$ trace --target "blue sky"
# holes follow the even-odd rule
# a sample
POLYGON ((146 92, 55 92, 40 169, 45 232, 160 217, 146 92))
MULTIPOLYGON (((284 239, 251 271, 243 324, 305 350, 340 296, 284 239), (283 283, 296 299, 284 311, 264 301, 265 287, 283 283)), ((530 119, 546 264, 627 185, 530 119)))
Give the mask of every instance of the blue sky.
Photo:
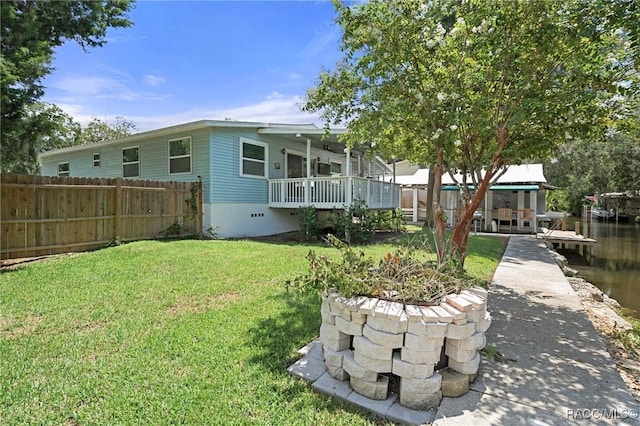
POLYGON ((57 49, 53 66, 55 70, 43 81, 46 88, 45 101, 55 103, 83 124, 93 116, 113 123, 118 115, 133 122, 139 132, 201 119, 225 119, 294 123, 321 123, 318 117, 301 111, 298 106, 307 89, 313 85, 322 67, 331 69, 341 56, 339 49, 340 28, 334 23, 335 11, 330 1, 139 1, 129 17, 135 25, 126 29, 109 30, 105 46, 84 52, 76 43, 70 42, 57 49))

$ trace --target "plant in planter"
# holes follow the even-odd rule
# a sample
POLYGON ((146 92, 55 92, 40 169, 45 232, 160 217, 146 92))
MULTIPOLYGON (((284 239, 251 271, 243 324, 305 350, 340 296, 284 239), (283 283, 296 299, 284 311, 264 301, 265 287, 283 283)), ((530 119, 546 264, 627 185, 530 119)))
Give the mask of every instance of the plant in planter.
POLYGON ((399 382, 398 392, 401 404, 414 409, 428 409, 436 407, 443 396, 459 396, 467 391, 469 383, 476 377, 480 359, 479 351, 486 345, 485 332, 490 325, 491 317, 486 311, 487 290, 477 286, 468 287, 470 281, 447 272, 448 268, 438 268, 418 256, 415 249, 400 247, 377 262, 354 249, 330 235, 327 241, 342 252, 338 260, 318 255, 313 251, 309 252, 310 271, 296 278, 287 285, 301 291, 319 291, 322 295, 320 339, 322 344, 328 373, 337 380, 349 380, 354 392, 373 399, 387 399, 391 383, 399 382))

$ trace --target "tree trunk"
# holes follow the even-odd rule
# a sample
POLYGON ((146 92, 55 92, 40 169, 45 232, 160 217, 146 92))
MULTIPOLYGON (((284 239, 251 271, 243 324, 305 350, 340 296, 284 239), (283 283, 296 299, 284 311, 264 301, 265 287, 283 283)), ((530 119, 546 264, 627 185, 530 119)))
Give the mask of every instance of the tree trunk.
POLYGON ((429 168, 428 183, 427 189, 426 212, 426 221, 424 226, 432 229, 435 223, 434 218, 434 193, 437 189, 439 191, 442 189, 440 187, 435 185, 435 165, 431 164, 429 168))
POLYGON ((482 181, 479 183, 477 191, 465 206, 465 210, 462 217, 455 226, 451 242, 450 253, 453 259, 456 259, 456 263, 459 271, 463 270, 466 257, 467 245, 471 222, 473 219, 473 215, 481 204, 488 191, 492 179, 495 173, 495 166, 488 167, 482 181))
POLYGON ((458 221, 455 226, 451 240, 450 255, 456 265, 459 272, 463 272, 466 255, 468 238, 470 231, 470 226, 473 219, 473 215, 482 202, 486 189, 482 190, 479 188, 475 196, 471 199, 469 203, 466 203, 464 212, 462 216, 458 221))
POLYGON ((439 189, 433 191, 433 202, 432 206, 433 210, 434 233, 434 241, 436 246, 437 260, 438 266, 442 266, 445 264, 446 256, 445 233, 445 213, 440 203, 441 185, 443 166, 443 161, 444 155, 443 148, 439 148, 438 153, 438 158, 437 163, 433 166, 434 172, 434 188, 439 189))

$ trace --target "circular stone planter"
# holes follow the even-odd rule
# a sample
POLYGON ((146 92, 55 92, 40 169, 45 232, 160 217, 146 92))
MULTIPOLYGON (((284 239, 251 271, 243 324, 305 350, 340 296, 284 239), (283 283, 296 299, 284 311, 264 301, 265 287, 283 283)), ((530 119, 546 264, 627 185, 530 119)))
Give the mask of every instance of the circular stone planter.
POLYGON ((320 330, 320 340, 323 345, 325 364, 330 375, 337 380, 349 380, 353 391, 368 398, 381 400, 388 398, 390 378, 399 377, 399 393, 401 405, 412 409, 427 410, 438 406, 443 396, 460 396, 469 390, 468 384, 476 378, 480 361, 479 351, 485 347, 486 341, 485 333, 491 324, 491 317, 487 310, 487 290, 477 287, 464 289, 460 294, 446 296, 441 304, 436 306, 418 306, 366 297, 346 298, 337 293, 331 293, 322 299, 322 324, 320 330))

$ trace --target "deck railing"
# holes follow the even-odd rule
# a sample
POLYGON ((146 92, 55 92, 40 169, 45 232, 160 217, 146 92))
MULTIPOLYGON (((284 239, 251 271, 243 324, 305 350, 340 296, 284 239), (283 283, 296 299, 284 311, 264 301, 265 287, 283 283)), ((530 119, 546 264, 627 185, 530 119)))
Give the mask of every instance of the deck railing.
POLYGON ((343 208, 350 205, 358 199, 363 200, 366 206, 372 209, 394 209, 400 207, 400 200, 401 188, 399 184, 392 183, 357 177, 314 177, 310 178, 269 179, 269 206, 277 208, 296 208, 304 206, 313 206, 319 209, 343 208))

